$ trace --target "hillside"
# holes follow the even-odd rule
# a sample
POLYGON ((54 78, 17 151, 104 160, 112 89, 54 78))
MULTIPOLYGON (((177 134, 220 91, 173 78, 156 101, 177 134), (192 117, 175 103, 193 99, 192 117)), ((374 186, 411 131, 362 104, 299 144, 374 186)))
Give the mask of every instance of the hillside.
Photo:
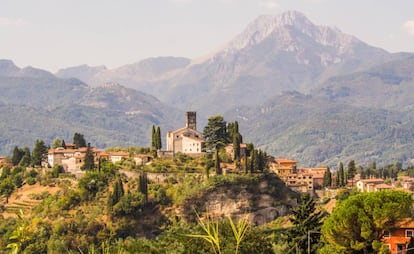
POLYGON ((249 24, 245 29, 222 48, 204 57, 192 60, 180 57, 154 57, 113 69, 102 66, 91 67, 84 65, 62 69, 54 75, 46 71, 31 67, 19 68, 10 60, 0 60, 0 93, 1 123, 0 154, 8 155, 15 145, 31 147, 33 140, 42 139, 49 143, 57 136, 70 141, 74 132, 84 133, 87 139, 99 147, 118 145, 148 146, 151 125, 160 126, 164 136, 167 131, 183 126, 183 112, 190 110, 197 111, 199 131, 210 116, 216 114, 224 115, 227 121, 238 120, 246 142, 253 142, 274 156, 295 159, 302 165, 328 164, 335 167, 338 162, 354 159, 363 165, 373 161, 387 164, 399 161, 408 164, 414 158, 409 148, 413 141, 411 131, 413 114, 414 84, 414 59, 411 53, 391 53, 368 44, 335 28, 313 24, 304 14, 294 11, 290 11, 277 16, 269 15, 260 16, 249 24))
MULTIPOLYGON (((261 225, 286 215, 297 203, 298 194, 288 189, 276 175, 258 173, 252 174, 205 175, 206 158, 194 158, 188 157, 184 162, 176 159, 154 159, 152 163, 143 166, 131 163, 127 160, 113 164, 104 160, 100 165, 100 170, 90 170, 78 178, 67 173, 60 173, 56 166, 52 169, 15 167, 10 170, 4 170, 0 176, 3 183, 11 183, 13 192, 6 198, 3 192, 0 208, 0 227, 3 232, 0 243, 0 252, 5 249, 7 244, 15 241, 9 236, 22 228, 26 237, 20 247, 28 253, 42 253, 46 252, 60 253, 64 251, 91 251, 91 246, 99 249, 115 242, 132 253, 168 253, 164 251, 147 251, 147 247, 159 248, 165 244, 169 246, 175 242, 180 245, 185 245, 187 251, 190 245, 209 249, 208 245, 194 243, 187 234, 199 231, 196 220, 197 214, 203 217, 213 216, 239 218, 247 216, 250 223, 261 225), (157 172, 153 164, 161 164, 168 168, 186 168, 173 172, 157 172), (174 238, 164 239, 172 233, 174 238)), ((248 231, 265 236, 259 227, 252 227, 248 231)), ((0 187, 5 190, 5 184, 0 187)))
POLYGON ((412 132, 414 115, 392 110, 360 107, 345 103, 329 101, 325 99, 292 92, 277 96, 258 107, 241 107, 225 114, 229 119, 238 120, 246 139, 255 141, 262 149, 282 157, 293 158, 301 164, 313 166, 324 164, 333 167, 337 166, 340 161, 346 162, 352 159, 363 165, 375 161, 380 165, 389 164, 397 161, 409 164, 413 158, 410 147, 414 140, 414 136, 412 132))
POLYGON ((0 154, 10 155, 14 146, 27 146, 31 148, 35 139, 42 139, 49 145, 56 136, 71 142, 74 132, 83 133, 87 139, 98 147, 104 148, 108 146, 146 146, 150 143, 151 125, 161 125, 168 129, 172 129, 182 117, 179 111, 162 103, 153 96, 109 82, 96 87, 91 87, 76 79, 60 79, 53 76, 48 77, 17 76, 13 73, 20 73, 19 68, 7 61, 8 65, 2 70, 4 76, 0 76, 0 89, 4 92, 0 93, 0 122, 2 134, 0 138, 0 154), (10 68, 14 71, 4 71, 10 68))

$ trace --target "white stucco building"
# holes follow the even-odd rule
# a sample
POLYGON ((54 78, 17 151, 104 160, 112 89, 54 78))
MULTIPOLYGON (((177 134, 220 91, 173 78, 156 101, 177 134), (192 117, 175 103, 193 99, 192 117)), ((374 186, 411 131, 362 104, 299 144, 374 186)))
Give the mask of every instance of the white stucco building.
POLYGON ((196 155, 202 153, 202 149, 204 145, 205 141, 201 132, 197 131, 196 126, 196 112, 186 112, 186 126, 182 128, 172 131, 168 131, 166 139, 167 143, 167 151, 174 153, 172 154, 180 153, 196 155))

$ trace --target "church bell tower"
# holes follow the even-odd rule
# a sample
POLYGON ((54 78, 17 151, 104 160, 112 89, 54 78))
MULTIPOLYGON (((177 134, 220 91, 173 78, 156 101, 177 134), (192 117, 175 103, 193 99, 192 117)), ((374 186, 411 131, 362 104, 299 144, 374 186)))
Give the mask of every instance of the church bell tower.
POLYGON ((196 112, 186 112, 186 127, 191 129, 196 130, 196 112))

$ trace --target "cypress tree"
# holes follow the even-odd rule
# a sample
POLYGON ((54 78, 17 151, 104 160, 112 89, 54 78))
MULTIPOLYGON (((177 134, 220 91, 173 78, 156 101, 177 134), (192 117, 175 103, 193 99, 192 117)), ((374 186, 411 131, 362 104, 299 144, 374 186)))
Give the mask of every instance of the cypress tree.
POLYGON ((218 149, 216 149, 215 154, 215 165, 216 173, 217 175, 221 175, 222 173, 222 171, 220 165, 220 160, 219 153, 218 149))
POLYGON ((343 165, 342 161, 341 163, 340 161, 338 173, 339 182, 339 186, 345 186, 345 175, 343 165))
POLYGON ((90 143, 88 143, 86 153, 84 159, 84 164, 82 168, 85 170, 93 170, 95 166, 94 163, 94 155, 92 149, 90 145, 90 143))
POLYGON ((245 174, 248 174, 249 170, 248 164, 249 166, 247 154, 246 152, 244 155, 244 164, 245 174))
POLYGON ((356 173, 356 167, 355 162, 356 161, 352 160, 348 163, 348 169, 347 176, 348 174, 348 179, 351 179, 352 183, 352 187, 353 185, 353 180, 356 173))
POLYGON ((159 150, 162 148, 161 133, 160 127, 158 125, 156 132, 156 149, 159 150))
POLYGON ((332 178, 331 174, 330 169, 328 166, 327 168, 324 175, 323 184, 324 187, 330 187, 332 183, 332 178))
POLYGON ((240 158, 240 137, 241 135, 237 133, 233 136, 233 146, 234 158, 232 159, 236 160, 239 160, 240 158))
POLYGON ((144 194, 145 198, 145 201, 147 204, 148 200, 148 181, 146 173, 141 173, 139 176, 139 184, 138 188, 141 193, 144 194))
POLYGON ((154 125, 152 125, 152 137, 151 148, 152 150, 156 150, 156 130, 154 125))

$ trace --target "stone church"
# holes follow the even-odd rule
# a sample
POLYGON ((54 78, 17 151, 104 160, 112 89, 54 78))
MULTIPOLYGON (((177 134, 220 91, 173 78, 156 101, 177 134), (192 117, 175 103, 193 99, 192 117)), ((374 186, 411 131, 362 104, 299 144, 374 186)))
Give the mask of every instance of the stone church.
POLYGON ((172 131, 168 131, 166 140, 167 142, 167 150, 174 154, 178 153, 182 153, 192 155, 198 155, 202 153, 202 149, 206 140, 203 137, 203 133, 197 131, 196 114, 196 112, 186 112, 186 123, 185 127, 172 131))

